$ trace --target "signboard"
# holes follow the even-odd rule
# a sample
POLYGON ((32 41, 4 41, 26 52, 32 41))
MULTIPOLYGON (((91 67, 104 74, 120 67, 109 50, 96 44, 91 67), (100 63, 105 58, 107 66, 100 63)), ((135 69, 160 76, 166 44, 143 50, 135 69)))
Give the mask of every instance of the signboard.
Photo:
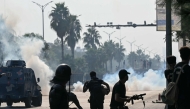
MULTIPOLYGON (((156 0, 156 15, 157 19, 156 17, 157 21, 156 19, 157 25, 157 31, 166 31, 166 9, 164 5, 163 5, 161 1, 163 0, 156 0)), ((173 11, 172 13, 172 17, 171 15, 172 19, 171 21, 172 27, 172 31, 181 31, 181 21, 180 23, 181 18, 180 17, 175 15, 173 11)))

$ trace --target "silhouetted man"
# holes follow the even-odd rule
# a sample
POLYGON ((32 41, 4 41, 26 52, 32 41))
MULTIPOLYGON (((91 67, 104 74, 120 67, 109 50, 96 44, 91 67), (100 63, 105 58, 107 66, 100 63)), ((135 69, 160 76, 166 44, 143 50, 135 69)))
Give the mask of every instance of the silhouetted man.
MULTIPOLYGON (((181 47, 179 51, 180 52, 180 56, 182 60, 181 62, 177 63, 177 64, 174 69, 177 70, 179 68, 183 69, 181 74, 178 82, 178 86, 179 90, 178 97, 176 104, 177 109, 189 109, 190 107, 190 66, 187 64, 189 64, 190 56, 190 48, 185 46, 183 47, 181 47)), ((173 75, 174 82, 175 82, 178 76, 179 72, 180 71, 174 71, 174 77, 173 75)))
POLYGON ((89 82, 85 82, 83 89, 83 92, 86 92, 89 88, 90 94, 90 101, 89 99, 90 104, 90 108, 93 109, 103 109, 104 97, 105 95, 102 91, 102 85, 105 85, 107 88, 108 93, 110 92, 110 88, 108 84, 102 80, 97 78, 96 76, 96 72, 93 71, 91 72, 90 73, 91 80, 89 82))
POLYGON ((124 69, 123 69, 119 71, 119 80, 114 86, 112 92, 110 107, 110 109, 124 109, 124 102, 130 102, 130 98, 131 98, 130 96, 126 96, 126 90, 125 83, 128 79, 128 74, 131 74, 128 72, 124 69))
MULTIPOLYGON (((68 94, 66 90, 66 83, 70 80, 71 74, 71 69, 68 65, 64 64, 62 64, 58 66, 56 70, 54 78, 49 82, 53 83, 53 85, 50 90, 49 95, 49 99, 50 109, 73 109, 68 107, 70 106, 68 105, 69 101, 68 94)), ((77 108, 72 108, 75 109, 77 108)))
MULTIPOLYGON (((173 81, 172 80, 175 64, 176 66, 176 57, 174 56, 169 56, 167 57, 168 69, 166 69, 164 73, 165 75, 166 81, 167 79, 167 84, 173 81)), ((176 109, 175 106, 176 105, 168 105, 168 109, 176 109)))

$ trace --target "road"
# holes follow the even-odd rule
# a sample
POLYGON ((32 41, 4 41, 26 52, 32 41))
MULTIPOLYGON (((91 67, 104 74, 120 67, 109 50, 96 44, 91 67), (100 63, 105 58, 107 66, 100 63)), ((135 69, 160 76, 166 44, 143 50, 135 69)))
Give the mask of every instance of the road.
MULTIPOLYGON (((132 92, 127 92, 127 94, 128 96, 136 94, 146 93, 146 97, 145 95, 144 100, 146 105, 145 108, 144 108, 142 100, 134 101, 134 105, 132 105, 129 103, 127 104, 129 108, 130 109, 164 109, 165 105, 161 103, 152 103, 152 101, 154 101, 158 99, 158 93, 162 92, 160 91, 130 91, 132 92)), ((89 92, 84 93, 80 92, 74 92, 77 96, 81 105, 83 108, 84 109, 91 109, 88 107, 90 107, 88 102, 87 101, 89 97, 89 92)), ((8 107, 7 108, 6 103, 2 103, 1 105, 1 109, 27 109, 24 107, 24 103, 13 103, 13 106, 12 107, 8 107)), ((43 100, 42 105, 41 107, 33 107, 31 108, 40 109, 49 109, 49 103, 48 96, 43 96, 43 100)), ((109 95, 105 96, 104 107, 104 109, 109 109, 109 105, 111 96, 111 92, 109 95)), ((76 107, 73 103, 70 107, 76 107)))

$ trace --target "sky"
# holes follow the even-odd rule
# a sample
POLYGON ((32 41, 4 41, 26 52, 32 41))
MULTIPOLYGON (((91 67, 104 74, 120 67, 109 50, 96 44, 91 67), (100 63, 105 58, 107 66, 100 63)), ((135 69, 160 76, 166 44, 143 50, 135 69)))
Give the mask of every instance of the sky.
MULTIPOLYGON (((55 7, 55 3, 64 2, 67 7, 68 7, 71 14, 78 15, 82 26, 81 37, 84 37, 83 33, 87 31, 86 24, 94 24, 95 21, 97 25, 98 24, 107 24, 107 22, 113 22, 113 24, 127 24, 127 22, 132 22, 138 24, 143 24, 145 20, 148 24, 155 23, 156 19, 156 7, 155 0, 52 0, 54 1, 45 8, 44 17, 44 22, 45 22, 44 26, 45 32, 44 37, 47 42, 53 42, 57 37, 56 32, 50 28, 50 18, 48 17, 53 7, 55 7)), ((26 33, 30 33, 33 32, 42 35, 42 12, 40 8, 29 0, 0 0, 0 13, 6 20, 7 24, 13 28, 16 35, 22 35, 26 33)), ((158 54, 164 58, 165 54, 165 48, 166 42, 165 44, 164 39, 166 32, 164 31, 157 31, 155 27, 138 27, 134 28, 130 27, 124 27, 120 29, 112 28, 97 28, 97 29, 102 37, 101 41, 102 43, 108 40, 109 38, 107 34, 104 31, 108 33, 115 31, 111 36, 111 39, 116 42, 120 42, 117 38, 122 39, 120 38, 126 37, 120 41, 126 49, 125 54, 128 54, 131 50, 131 46, 127 41, 131 42, 135 41, 135 45, 139 45, 143 44, 142 47, 150 51, 152 50, 152 52, 158 54)), ((178 50, 178 43, 174 42, 172 43, 173 49, 172 54, 176 56, 178 61, 180 61, 178 50)), ((43 5, 49 2, 51 0, 32 0, 42 5, 43 5)), ((82 48, 84 47, 82 40, 76 45, 82 48)), ((136 50, 137 47, 133 45, 132 47, 132 51, 136 50)), ((146 50, 145 53, 149 54, 146 50)), ((153 56, 153 54, 149 55, 153 56)))

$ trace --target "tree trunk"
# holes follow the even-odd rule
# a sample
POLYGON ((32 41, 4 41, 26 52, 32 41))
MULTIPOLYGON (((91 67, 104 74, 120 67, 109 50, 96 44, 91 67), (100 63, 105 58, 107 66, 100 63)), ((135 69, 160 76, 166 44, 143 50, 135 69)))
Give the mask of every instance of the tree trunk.
POLYGON ((61 37, 61 43, 62 55, 62 64, 64 60, 64 46, 63 41, 63 37, 61 37))
POLYGON ((73 60, 74 58, 74 47, 71 47, 71 52, 73 60))

